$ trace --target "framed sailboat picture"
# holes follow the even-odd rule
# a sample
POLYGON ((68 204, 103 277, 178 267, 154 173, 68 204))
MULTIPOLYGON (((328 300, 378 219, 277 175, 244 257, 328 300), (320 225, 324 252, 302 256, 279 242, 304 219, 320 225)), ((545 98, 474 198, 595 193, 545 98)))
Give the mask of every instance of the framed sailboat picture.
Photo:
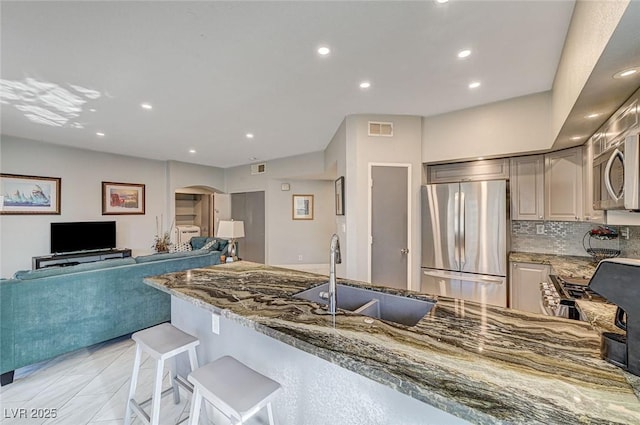
POLYGON ((37 214, 44 214, 57 215, 61 214, 61 178, 20 175, 6 174, 0 174, 0 214, 6 215, 37 214))

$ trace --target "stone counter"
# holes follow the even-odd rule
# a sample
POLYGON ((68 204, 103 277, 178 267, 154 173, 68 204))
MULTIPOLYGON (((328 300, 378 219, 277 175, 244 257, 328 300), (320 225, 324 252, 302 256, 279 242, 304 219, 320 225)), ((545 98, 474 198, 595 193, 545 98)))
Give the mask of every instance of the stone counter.
POLYGON ((511 252, 509 255, 509 262, 518 262, 550 265, 553 269, 554 274, 566 277, 570 277, 589 280, 595 271, 597 265, 590 257, 568 256, 521 252, 511 252))
MULTIPOLYGON (((599 359, 599 335, 586 323, 537 315, 459 300, 440 297, 432 311, 415 326, 408 327, 344 312, 333 317, 316 304, 291 297, 296 293, 326 281, 326 277, 242 261, 144 279, 148 284, 198 306, 221 313, 224 317, 392 388, 409 396, 474 423, 483 424, 640 424, 640 403, 621 370, 599 359)), ((377 288, 386 292, 421 297, 417 294, 385 288, 377 288)), ((342 284, 370 287, 362 283, 339 279, 342 284)))

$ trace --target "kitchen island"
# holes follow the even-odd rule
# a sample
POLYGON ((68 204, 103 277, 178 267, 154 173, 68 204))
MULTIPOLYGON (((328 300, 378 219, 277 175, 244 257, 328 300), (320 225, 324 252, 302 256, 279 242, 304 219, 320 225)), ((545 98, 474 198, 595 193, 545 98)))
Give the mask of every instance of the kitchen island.
MULTIPOLYGON (((333 317, 315 303, 295 298, 294 294, 325 282, 327 277, 241 261, 233 263, 144 279, 147 284, 172 295, 172 321, 179 327, 189 327, 188 309, 207 314, 211 332, 211 314, 217 315, 243 329, 283 343, 375 382, 429 408, 433 407, 472 423, 487 424, 640 424, 640 402, 622 371, 599 359, 599 335, 586 323, 543 316, 442 297, 438 297, 436 305, 416 326, 409 327, 345 312, 333 317)), ((353 403, 353 410, 362 411, 367 400, 374 400, 364 407, 369 416, 358 422, 351 418, 340 423, 405 423, 400 420, 379 419, 375 394, 364 394, 360 389, 371 390, 364 384, 358 384, 357 398, 353 403)), ((329 423, 345 403, 341 394, 348 394, 350 384, 341 382, 344 392, 335 396, 335 407, 324 399, 318 400, 318 409, 327 413, 325 422, 312 419, 313 409, 300 413, 310 418, 295 423, 329 423)), ((285 389, 300 380, 319 386, 330 385, 335 377, 309 370, 301 377, 298 370, 283 373, 285 389)), ((287 356, 272 358, 266 349, 264 361, 275 369, 288 370, 287 356)), ((233 350, 234 337, 220 340, 219 350, 233 350)), ((296 402, 302 403, 307 395, 301 392, 296 400, 287 399, 289 411, 296 402)), ((446 417, 431 422, 427 416, 421 423, 458 423, 446 417)), ((376 288, 385 292, 420 297, 412 293, 384 288, 376 288)), ((340 279, 341 284, 369 287, 362 283, 340 279)), ((259 346, 245 346, 240 349, 245 352, 262 350, 259 346)), ((214 360, 205 352, 199 352, 202 361, 214 360)), ((406 402, 407 410, 417 405, 406 402)), ((211 336, 196 334, 202 340, 211 336)))

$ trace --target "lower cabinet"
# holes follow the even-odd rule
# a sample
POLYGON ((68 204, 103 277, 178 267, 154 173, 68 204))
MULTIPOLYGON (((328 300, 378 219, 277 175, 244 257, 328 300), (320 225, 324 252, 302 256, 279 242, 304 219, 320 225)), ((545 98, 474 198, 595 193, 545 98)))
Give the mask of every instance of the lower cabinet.
POLYGON ((519 310, 536 313, 542 313, 541 304, 542 295, 541 294, 540 283, 547 280, 550 273, 550 265, 510 262, 510 307, 519 310))

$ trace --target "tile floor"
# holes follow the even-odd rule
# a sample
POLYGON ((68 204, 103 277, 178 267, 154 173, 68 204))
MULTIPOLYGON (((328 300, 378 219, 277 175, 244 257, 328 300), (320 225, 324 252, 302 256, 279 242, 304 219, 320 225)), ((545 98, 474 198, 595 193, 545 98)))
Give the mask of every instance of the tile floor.
MULTIPOLYGON (((55 424, 72 425, 122 425, 135 353, 135 343, 128 337, 124 337, 60 356, 51 360, 17 370, 13 383, 0 388, 0 423, 8 425, 51 425, 55 424), (55 408, 56 418, 43 418, 33 417, 47 412, 47 408, 50 412, 55 408)), ((175 424, 188 416, 190 400, 189 394, 181 390, 181 401, 177 405, 173 403, 172 395, 164 397, 160 416, 162 424, 175 424)), ((136 395, 136 399, 141 401, 150 397, 152 391, 155 368, 155 361, 147 356, 143 357, 136 395)), ((229 423, 224 417, 218 417, 208 409, 209 416, 217 424, 225 425, 229 423)), ((163 388, 169 388, 168 372, 165 372, 163 388)), ((139 425, 143 423, 136 418, 131 425, 139 425)), ((200 425, 206 424, 207 420, 201 415, 200 425)))

